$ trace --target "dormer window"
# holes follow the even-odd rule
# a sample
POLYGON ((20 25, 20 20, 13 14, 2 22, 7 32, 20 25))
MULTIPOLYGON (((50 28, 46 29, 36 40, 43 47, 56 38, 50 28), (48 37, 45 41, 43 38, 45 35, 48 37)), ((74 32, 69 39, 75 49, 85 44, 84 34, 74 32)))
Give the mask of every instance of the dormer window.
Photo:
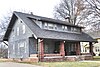
POLYGON ((50 23, 48 23, 48 28, 50 29, 54 29, 54 25, 50 23))
POLYGON ((48 28, 48 24, 46 23, 44 23, 44 28, 47 29, 48 28))
POLYGON ((80 28, 75 27, 71 27, 71 31, 74 32, 80 32, 80 28))
POLYGON ((68 30, 67 27, 68 26, 65 26, 65 30, 68 30))
POLYGON ((62 25, 62 30, 68 31, 68 30, 67 26, 62 25))
POLYGON ((57 29, 57 25, 55 24, 54 23, 54 28, 57 29))
POLYGON ((62 29, 64 30, 64 25, 62 25, 62 29))
POLYGON ((52 23, 49 23, 45 22, 44 25, 44 29, 55 30, 57 29, 57 25, 52 23))

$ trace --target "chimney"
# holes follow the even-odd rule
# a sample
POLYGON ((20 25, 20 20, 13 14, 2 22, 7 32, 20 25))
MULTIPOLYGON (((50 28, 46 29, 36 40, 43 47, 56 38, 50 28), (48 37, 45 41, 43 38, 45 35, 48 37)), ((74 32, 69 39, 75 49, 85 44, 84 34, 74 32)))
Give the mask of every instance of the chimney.
POLYGON ((34 15, 32 11, 31 14, 32 15, 34 15))

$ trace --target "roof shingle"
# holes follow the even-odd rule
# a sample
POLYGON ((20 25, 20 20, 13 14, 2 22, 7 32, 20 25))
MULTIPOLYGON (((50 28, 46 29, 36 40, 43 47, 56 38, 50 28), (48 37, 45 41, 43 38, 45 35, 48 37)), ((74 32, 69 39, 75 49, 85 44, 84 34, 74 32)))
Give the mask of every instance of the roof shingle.
MULTIPOLYGON (((27 14, 19 12, 14 12, 14 15, 13 16, 16 16, 17 19, 17 17, 20 18, 30 29, 37 37, 37 38, 41 38, 54 39, 64 40, 75 41, 87 41, 85 42, 89 41, 90 42, 94 41, 92 37, 91 37, 87 34, 83 32, 79 34, 75 33, 61 32, 48 30, 42 29, 37 26, 38 25, 29 19, 30 18, 32 18, 37 19, 42 21, 46 21, 54 23, 62 24, 67 25, 78 27, 80 27, 66 22, 65 21, 57 20, 49 18, 37 16, 29 14, 27 14)), ((5 38, 8 38, 10 33, 12 31, 8 29, 7 29, 4 39, 5 41, 5 38), (8 32, 9 30, 10 32, 8 32)), ((14 24, 12 21, 14 19, 15 21, 14 17, 12 17, 11 21, 8 27, 9 28, 10 27, 11 28, 14 26, 10 26, 14 24)), ((81 26, 80 28, 82 28, 81 26)))

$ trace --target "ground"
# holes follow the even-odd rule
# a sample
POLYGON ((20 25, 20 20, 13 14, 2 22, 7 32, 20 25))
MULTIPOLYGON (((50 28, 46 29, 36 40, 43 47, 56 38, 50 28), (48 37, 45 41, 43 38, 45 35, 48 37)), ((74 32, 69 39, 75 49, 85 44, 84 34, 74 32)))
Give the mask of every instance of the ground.
POLYGON ((95 56, 93 60, 89 61, 85 61, 87 60, 83 61, 69 62, 68 61, 62 62, 42 62, 34 63, 30 62, 32 63, 26 62, 18 62, 20 63, 12 62, 10 60, 10 63, 7 59, 3 60, 5 59, 0 59, 0 67, 19 67, 17 66, 22 67, 100 67, 100 55, 99 57, 95 56))
POLYGON ((26 64, 28 63, 23 63, 9 62, 0 62, 0 67, 100 67, 100 62, 98 60, 97 62, 93 61, 92 62, 90 61, 83 61, 85 62, 82 61, 80 62, 44 62, 34 63, 28 64, 30 63, 26 64))
POLYGON ((0 65, 0 67, 43 67, 41 66, 34 65, 28 64, 26 64, 22 63, 24 64, 20 63, 8 62, 1 62, 0 65))

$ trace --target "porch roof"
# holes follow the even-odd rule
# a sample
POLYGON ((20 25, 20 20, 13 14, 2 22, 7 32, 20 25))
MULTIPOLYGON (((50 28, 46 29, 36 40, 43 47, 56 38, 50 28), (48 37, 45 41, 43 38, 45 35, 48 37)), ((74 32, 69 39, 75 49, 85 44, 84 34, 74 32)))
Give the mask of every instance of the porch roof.
MULTIPOLYGON (((91 42, 96 41, 94 39, 87 34, 83 32, 81 33, 76 33, 62 32, 57 31, 47 30, 39 28, 39 26, 37 26, 37 24, 35 22, 31 21, 30 17, 31 18, 35 18, 36 19, 37 18, 42 21, 45 20, 51 22, 62 24, 73 26, 79 27, 80 26, 73 25, 69 23, 65 23, 64 21, 56 20, 48 18, 37 16, 29 14, 22 13, 18 12, 14 12, 14 13, 11 20, 7 30, 4 37, 4 40, 8 40, 9 36, 11 32, 11 30, 14 24, 15 19, 16 19, 20 18, 30 29, 33 33, 33 37, 34 36, 38 38, 42 38, 53 39, 65 40, 76 41, 82 41, 91 42)), ((80 28, 82 28, 81 26, 80 28)))

